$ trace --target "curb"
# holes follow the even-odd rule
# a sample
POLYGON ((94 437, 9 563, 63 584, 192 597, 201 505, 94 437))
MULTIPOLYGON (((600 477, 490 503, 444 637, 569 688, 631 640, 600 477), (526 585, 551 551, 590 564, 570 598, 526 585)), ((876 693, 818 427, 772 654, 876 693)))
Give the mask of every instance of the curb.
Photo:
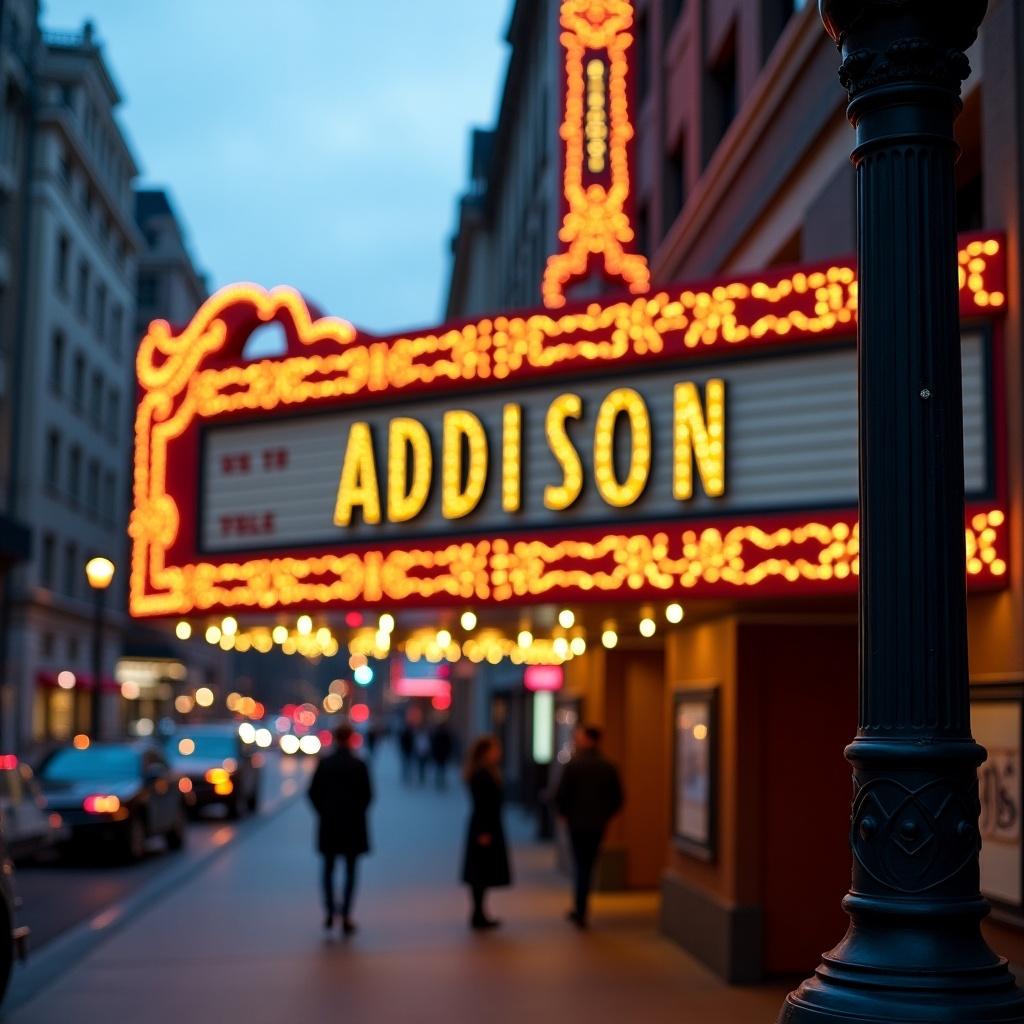
POLYGON ((95 949, 144 911, 156 904, 188 877, 206 870, 211 863, 238 844, 261 831, 305 793, 300 785, 293 794, 283 796, 257 817, 243 821, 230 841, 207 850, 195 858, 180 861, 123 899, 109 905, 46 944, 39 953, 30 954, 28 964, 17 965, 0 1012, 0 1020, 22 1008, 95 949))

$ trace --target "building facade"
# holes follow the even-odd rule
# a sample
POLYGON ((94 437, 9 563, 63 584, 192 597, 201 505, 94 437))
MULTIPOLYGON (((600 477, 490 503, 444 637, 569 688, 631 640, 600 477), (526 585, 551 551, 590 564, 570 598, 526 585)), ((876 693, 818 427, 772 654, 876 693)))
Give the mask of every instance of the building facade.
MULTIPOLYGON (((173 712, 173 697, 190 687, 210 686, 219 692, 226 677, 227 657, 223 651, 205 643, 201 637, 179 638, 169 623, 162 627, 137 624, 123 643, 115 674, 124 698, 124 724, 132 731, 145 730, 173 712)), ((166 189, 138 189, 134 197, 134 214, 142 245, 137 257, 136 299, 133 340, 143 338, 153 320, 162 319, 175 326, 187 323, 209 295, 205 278, 193 260, 186 229, 166 189)), ((129 559, 128 537, 124 537, 120 556, 127 567, 129 559)))
MULTIPOLYGON (((0 6, 0 667, 5 667, 9 656, 8 639, 12 592, 9 568, 27 557, 31 549, 31 531, 17 519, 13 486, 14 460, 13 431, 21 398, 16 383, 20 375, 21 350, 15 343, 25 311, 26 283, 23 256, 26 245, 32 127, 32 96, 37 36, 38 4, 33 0, 10 0, 0 6)), ((12 708, 7 688, 0 689, 0 718, 9 718, 12 708)))
POLYGON ((10 635, 10 678, 17 681, 16 714, 5 741, 17 743, 65 738, 76 730, 90 728, 91 690, 98 685, 103 695, 105 726, 113 728, 119 694, 113 671, 126 628, 124 550, 133 389, 136 259, 141 239, 135 223, 132 184, 138 168, 115 116, 120 99, 90 23, 79 32, 45 35, 37 57, 35 125, 31 166, 26 306, 21 335, 20 407, 15 432, 18 454, 14 491, 16 513, 33 527, 33 559, 17 572, 10 635), (101 648, 102 678, 93 679, 92 660, 94 597, 85 578, 85 562, 95 554, 112 558, 118 568, 107 596, 101 648))
MULTIPOLYGON (((857 628, 854 596, 812 601, 797 598, 694 600, 648 636, 623 637, 611 650, 594 645, 567 666, 561 708, 605 726, 609 751, 622 765, 631 799, 610 834, 603 874, 611 884, 661 888, 663 929, 723 976, 738 981, 807 970, 846 927, 839 903, 849 883, 848 815, 849 769, 840 755, 856 724, 857 628), (713 843, 698 850, 677 835, 679 762, 673 727, 687 708, 714 706, 717 740, 707 826, 713 843)), ((838 58, 813 5, 787 0, 637 0, 633 64, 633 220, 637 246, 648 258, 655 288, 847 259, 855 252, 856 181, 849 159, 853 141, 837 76, 838 58)), ((975 48, 959 126, 958 202, 960 232, 984 231, 1003 238, 1008 271, 1004 315, 984 332, 995 417, 988 442, 1009 522, 1010 548, 1003 586, 969 597, 971 675, 978 701, 976 731, 994 751, 982 797, 993 791, 1020 811, 1020 687, 1024 680, 1024 558, 1020 536, 1024 513, 1023 428, 1020 405, 1022 127, 1022 11, 1012 0, 993 0, 975 48)), ((509 69, 495 131, 474 134, 470 187, 460 206, 447 308, 452 319, 539 304, 543 255, 555 252, 562 199, 557 138, 561 59, 557 45, 557 3, 514 7, 509 69), (546 133, 552 149, 523 144, 546 133)), ((987 926, 994 946, 1015 960, 1024 953, 1020 830, 997 830, 984 816, 983 887, 996 906, 987 926)), ((620 621, 637 610, 609 604, 596 616, 620 621)))

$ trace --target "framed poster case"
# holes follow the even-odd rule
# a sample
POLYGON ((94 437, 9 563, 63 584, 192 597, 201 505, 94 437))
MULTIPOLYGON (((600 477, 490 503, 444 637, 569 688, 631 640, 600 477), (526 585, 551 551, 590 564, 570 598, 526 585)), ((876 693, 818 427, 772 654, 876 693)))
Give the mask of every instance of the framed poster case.
POLYGON ((674 699, 673 730, 673 791, 672 821, 674 842, 682 852, 708 862, 714 861, 716 857, 718 766, 718 687, 677 692, 674 699))
POLYGON ((1022 921, 1024 917, 1024 863, 1021 822, 1022 801, 1021 754, 1024 737, 1024 684, 997 684, 971 687, 971 719, 974 738, 988 751, 988 758, 979 768, 980 828, 982 844, 980 856, 980 885, 982 893, 992 903, 995 916, 1022 921))

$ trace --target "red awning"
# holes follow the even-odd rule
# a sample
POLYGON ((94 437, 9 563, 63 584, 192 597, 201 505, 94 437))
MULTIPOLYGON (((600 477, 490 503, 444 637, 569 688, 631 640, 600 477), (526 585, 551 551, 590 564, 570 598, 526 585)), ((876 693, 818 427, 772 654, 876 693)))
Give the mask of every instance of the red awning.
MULTIPOLYGON (((37 687, 60 689, 57 679, 58 672, 39 670, 36 676, 36 683, 37 687)), ((80 690, 93 691, 93 676, 88 673, 75 673, 75 685, 71 690, 80 690)), ((101 688, 103 692, 120 692, 120 684, 112 677, 102 677, 101 688)))

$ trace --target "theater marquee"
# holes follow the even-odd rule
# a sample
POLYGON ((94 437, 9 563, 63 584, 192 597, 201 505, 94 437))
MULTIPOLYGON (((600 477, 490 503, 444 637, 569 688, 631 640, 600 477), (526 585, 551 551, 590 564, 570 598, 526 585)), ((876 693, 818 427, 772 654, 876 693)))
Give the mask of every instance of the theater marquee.
MULTIPOLYGON (((139 348, 131 600, 133 615, 181 615, 196 611, 408 602, 430 604, 598 598, 849 591, 857 577, 855 283, 852 266, 837 264, 724 280, 552 311, 500 316, 387 338, 370 337, 340 319, 317 316, 294 290, 235 286, 213 295, 180 333, 156 321, 139 348), (278 323, 288 344, 283 357, 245 361, 242 350, 254 328, 278 323)), ((990 351, 998 336, 986 323, 1003 312, 1003 262, 998 238, 968 238, 960 253, 968 501, 967 571, 973 586, 999 586, 1005 577, 1005 530, 997 465, 990 351)))

